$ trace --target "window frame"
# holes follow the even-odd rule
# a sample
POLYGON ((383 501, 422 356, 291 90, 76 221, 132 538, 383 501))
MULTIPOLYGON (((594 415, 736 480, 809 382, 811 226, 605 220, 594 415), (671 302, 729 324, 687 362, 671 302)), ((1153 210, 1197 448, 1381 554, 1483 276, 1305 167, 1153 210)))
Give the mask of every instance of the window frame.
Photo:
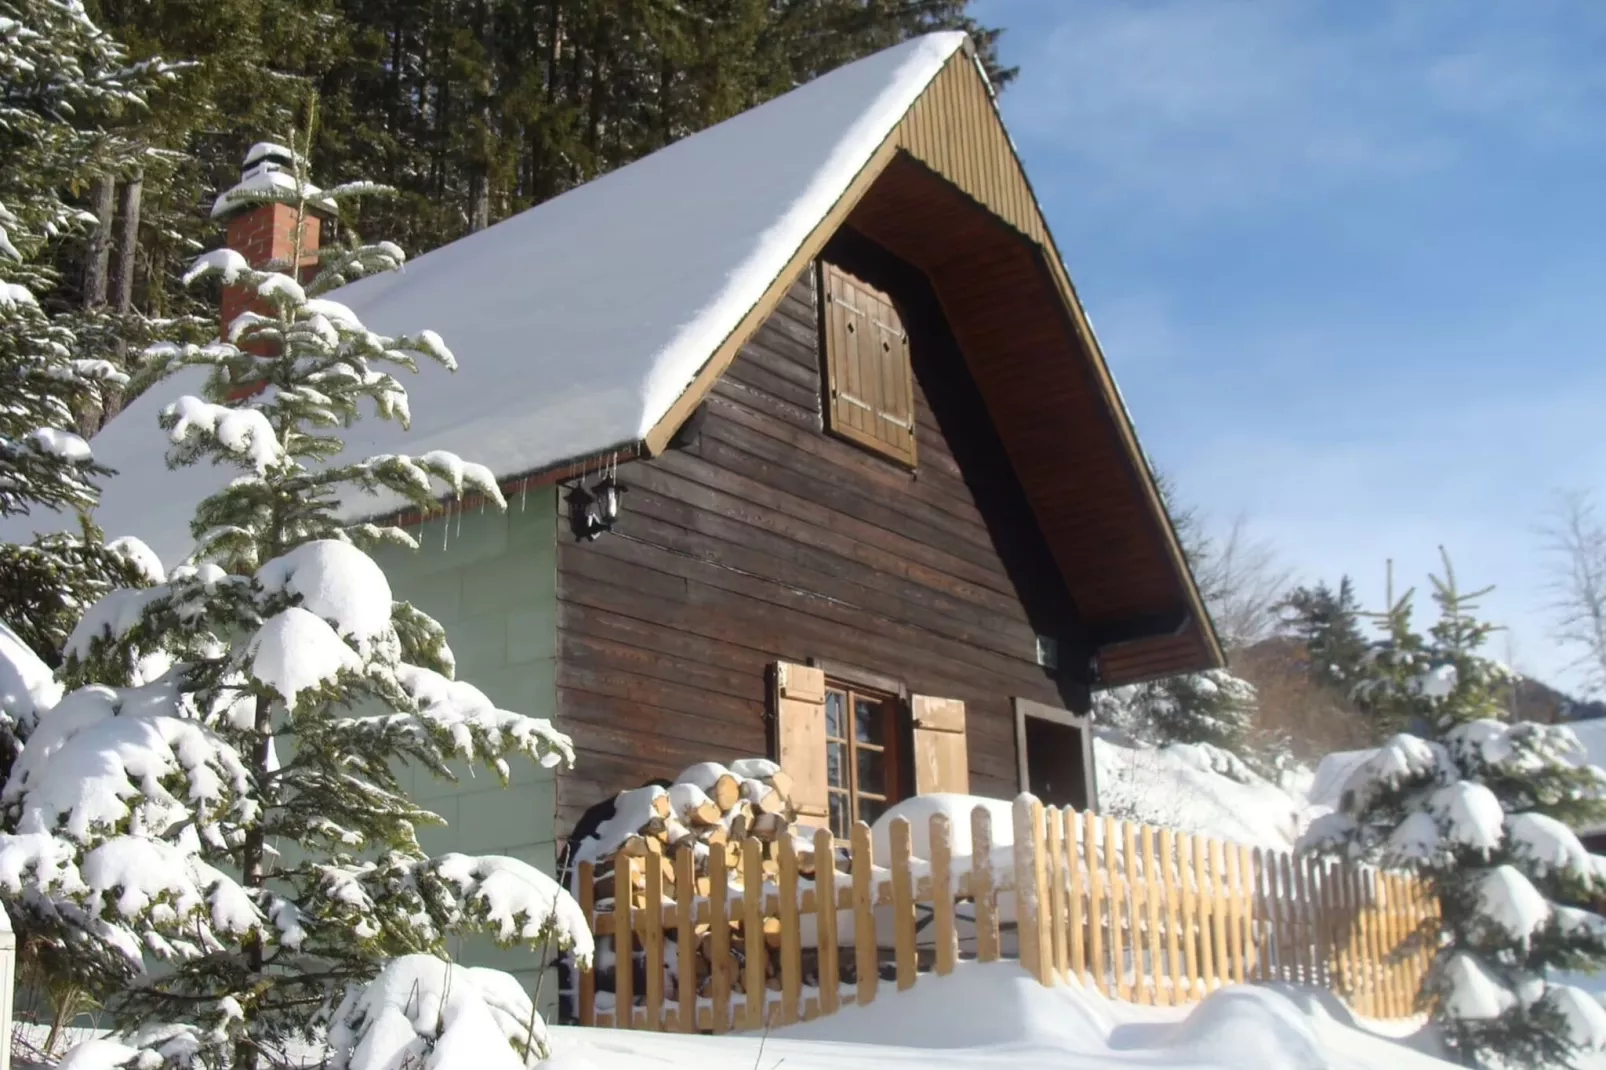
POLYGON ((911 472, 918 470, 918 415, 910 334, 901 310, 891 296, 841 266, 823 258, 816 259, 815 278, 818 312, 817 334, 821 372, 822 424, 828 434, 854 445, 881 459, 911 472), (873 427, 879 429, 882 421, 906 428, 896 444, 876 431, 856 427, 842 418, 839 408, 842 398, 842 361, 847 359, 833 342, 832 297, 830 279, 833 272, 885 304, 898 319, 902 345, 902 362, 894 377, 902 381, 895 385, 883 380, 877 387, 876 405, 851 397, 846 402, 870 410, 873 427), (908 400, 907 425, 887 415, 880 393, 891 385, 908 400))
POLYGON ((1017 757, 1018 791, 1029 792, 1030 784, 1027 721, 1032 718, 1051 722, 1080 731, 1085 744, 1081 755, 1087 798, 1087 810, 1096 811, 1098 807, 1098 787, 1093 749, 1093 718, 1091 714, 1079 715, 1069 710, 1016 696, 1013 700, 1017 757))
POLYGON ((825 696, 821 708, 826 749, 826 825, 837 840, 846 841, 847 833, 839 834, 831 824, 831 797, 836 794, 846 795, 848 800, 848 830, 860 819, 860 799, 863 794, 881 801, 884 809, 908 798, 912 790, 905 768, 908 691, 902 682, 894 678, 846 664, 810 658, 807 664, 821 670, 825 677, 825 696), (856 739, 853 703, 854 696, 876 699, 882 704, 883 745, 868 748, 883 755, 884 792, 865 793, 858 788, 858 753, 862 745, 856 739), (846 744, 848 787, 840 788, 830 782, 830 747, 833 742, 846 744), (845 694, 845 738, 830 735, 828 709, 833 691, 845 694))

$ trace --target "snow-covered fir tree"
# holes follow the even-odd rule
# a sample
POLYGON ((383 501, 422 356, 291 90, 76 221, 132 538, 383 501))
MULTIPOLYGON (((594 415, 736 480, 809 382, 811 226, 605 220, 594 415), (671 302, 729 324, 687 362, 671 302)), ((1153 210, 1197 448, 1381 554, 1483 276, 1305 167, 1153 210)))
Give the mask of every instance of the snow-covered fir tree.
POLYGON ((1135 741, 1151 745, 1178 743, 1209 745, 1254 765, 1262 764, 1253 736, 1257 702, 1255 687, 1225 670, 1211 670, 1105 690, 1094 694, 1093 709, 1096 722, 1114 728, 1135 741))
POLYGON ((1420 936, 1436 952, 1417 1002, 1439 1022, 1447 1042, 1467 1059, 1488 1066, 1532 1067, 1568 1065, 1578 1051, 1606 1044, 1606 1013, 1590 995, 1548 979, 1555 971, 1606 967, 1606 920, 1591 910, 1606 890, 1606 860, 1590 855, 1569 827, 1606 817, 1606 773, 1592 766, 1574 733, 1565 726, 1501 722, 1505 669, 1481 654, 1492 627, 1475 617, 1476 596, 1459 592, 1447 558, 1443 577, 1433 578, 1439 620, 1423 635, 1412 625, 1410 593, 1393 603, 1383 618, 1386 634, 1373 645, 1361 686, 1370 705, 1395 724, 1413 726, 1414 734, 1398 733, 1357 769, 1345 784, 1339 810, 1313 823, 1301 846, 1377 865, 1415 869, 1440 902, 1441 919, 1420 936))
MULTIPOLYGON (((77 0, 6 0, 0 6, 0 301, 0 509, 1 516, 48 508, 70 512, 89 509, 96 501, 95 481, 106 474, 75 429, 79 412, 101 406, 103 391, 124 382, 102 333, 87 329, 79 311, 52 300, 51 249, 95 219, 71 202, 69 190, 140 165, 146 149, 119 130, 127 115, 143 110, 148 90, 173 72, 161 63, 129 64, 119 44, 95 26, 77 0)), ((0 543, 0 617, 31 647, 52 660, 83 607, 113 586, 135 582, 141 573, 123 555, 105 553, 98 532, 87 525, 81 534, 60 534, 25 545, 0 543)), ((9 737, 28 727, 8 724, 0 732, 9 737)))
MULTIPOLYGON (((361 547, 378 542, 413 543, 401 529, 351 521, 368 492, 390 492, 427 509, 445 492, 506 506, 490 471, 447 452, 343 459, 340 430, 371 405, 381 418, 408 421, 408 397, 393 372, 429 359, 454 368, 454 356, 432 331, 394 339, 368 330, 348 307, 319 294, 348 280, 402 265, 402 250, 387 243, 327 249, 315 280, 297 278, 301 256, 260 271, 226 248, 200 257, 189 276, 251 288, 260 305, 228 325, 227 342, 159 347, 149 354, 157 369, 211 368, 206 396, 182 395, 162 412, 174 464, 218 464, 238 473, 196 508, 193 554, 152 587, 114 591, 89 609, 68 641, 66 679, 78 687, 44 711, 1 797, 10 834, 0 837, 0 891, 37 940, 48 941, 109 1004, 125 1035, 126 1061, 247 1068, 296 1062, 286 1047, 298 1039, 356 1045, 376 1029, 361 1066, 417 1065, 453 1020, 497 1022, 508 1062, 532 1063, 546 1052, 539 1018, 506 985, 437 966, 448 933, 480 928, 506 943, 547 943, 588 957, 591 940, 577 906, 548 876, 512 857, 425 856, 415 830, 440 819, 406 798, 397 775, 404 764, 449 777, 453 761, 482 766, 505 779, 510 758, 550 765, 573 762, 570 741, 544 720, 500 709, 472 685, 456 680, 443 628, 408 603, 395 601, 383 572, 361 547), (412 1021, 414 1039, 403 1045, 396 1022, 412 1021), (475 991, 492 1010, 463 1010, 475 991), (443 995, 420 1005, 419 983, 443 995), (237 383, 261 385, 241 399, 237 383)), ((241 198, 293 203, 304 220, 310 188, 300 176, 241 198)), ((317 194, 329 206, 374 188, 361 183, 317 194)))

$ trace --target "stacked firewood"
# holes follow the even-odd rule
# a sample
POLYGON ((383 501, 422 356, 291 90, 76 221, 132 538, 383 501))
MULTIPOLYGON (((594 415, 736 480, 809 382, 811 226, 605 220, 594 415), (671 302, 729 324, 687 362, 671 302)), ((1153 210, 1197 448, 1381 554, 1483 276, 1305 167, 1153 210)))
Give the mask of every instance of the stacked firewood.
MULTIPOLYGON (((649 908, 647 871, 656 868, 662 893, 667 944, 679 944, 674 911, 666 908, 686 895, 705 900, 711 894, 715 869, 725 869, 728 909, 729 954, 714 962, 712 924, 705 915, 697 924, 699 995, 710 996, 714 971, 724 972, 732 992, 744 992, 745 963, 754 952, 764 955, 767 988, 779 986, 777 954, 782 940, 779 919, 765 918, 763 948, 751 948, 740 923, 744 873, 743 843, 750 838, 758 845, 761 880, 773 890, 779 878, 780 843, 790 838, 797 858, 800 881, 814 881, 813 827, 797 826, 791 779, 775 763, 761 759, 746 759, 726 765, 707 761, 684 770, 668 788, 650 786, 619 794, 613 816, 582 849, 581 858, 592 860, 594 910, 612 912, 621 893, 614 864, 620 853, 639 859, 628 894, 633 909, 649 908), (675 857, 689 849, 695 858, 692 887, 679 888, 675 857)), ((680 970, 672 955, 666 961, 664 993, 676 994, 680 970)), ((643 993, 642 952, 635 954, 636 993, 643 993)), ((598 970, 598 990, 613 990, 611 971, 598 970)), ((825 862, 833 870, 838 868, 835 856, 825 862)))

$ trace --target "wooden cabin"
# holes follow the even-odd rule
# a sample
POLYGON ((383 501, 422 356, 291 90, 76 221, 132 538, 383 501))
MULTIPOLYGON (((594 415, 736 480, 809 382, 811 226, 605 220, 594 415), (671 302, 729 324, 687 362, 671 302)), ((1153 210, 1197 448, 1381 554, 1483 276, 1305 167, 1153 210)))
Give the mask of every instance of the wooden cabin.
MULTIPOLYGON (((405 514, 423 549, 380 555, 395 590, 445 624, 462 676, 506 708, 552 717, 576 742, 576 768, 558 775, 518 768, 507 791, 484 780, 414 783, 416 796, 447 819, 425 846, 512 854, 553 868, 555 847, 592 804, 698 761, 772 755, 792 774, 805 815, 838 830, 910 794, 949 790, 1009 798, 1027 788, 1051 803, 1087 807, 1095 798, 1088 715, 1091 690, 1222 665, 1222 654, 1112 377, 966 38, 940 33, 874 55, 506 221, 334 295, 382 333, 436 329, 458 355, 459 373, 427 369, 411 384, 413 429, 368 420, 351 429, 347 455, 446 448, 490 466, 507 489, 508 513, 457 501, 428 518, 405 514)), ((187 551, 189 507, 226 475, 208 467, 163 473, 158 408, 195 384, 165 384, 133 404, 102 433, 96 451, 124 474, 108 486, 99 519, 110 535, 139 534, 170 562, 187 551), (155 479, 172 507, 155 516, 141 490, 155 479)), ((394 515, 396 502, 350 501, 351 516, 394 515)), ((267 218, 232 222, 230 234, 279 229, 267 218)))

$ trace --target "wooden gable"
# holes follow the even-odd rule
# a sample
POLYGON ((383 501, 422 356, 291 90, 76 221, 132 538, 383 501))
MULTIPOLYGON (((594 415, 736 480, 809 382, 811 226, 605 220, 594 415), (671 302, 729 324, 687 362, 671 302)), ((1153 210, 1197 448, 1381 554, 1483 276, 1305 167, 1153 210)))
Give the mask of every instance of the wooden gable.
POLYGON ((646 453, 659 454, 796 279, 846 223, 927 276, 961 346, 1034 513, 1088 629, 1103 683, 1127 683, 1222 665, 1225 659, 1107 366, 974 57, 968 50, 955 53, 800 248, 793 260, 644 442, 646 453))

